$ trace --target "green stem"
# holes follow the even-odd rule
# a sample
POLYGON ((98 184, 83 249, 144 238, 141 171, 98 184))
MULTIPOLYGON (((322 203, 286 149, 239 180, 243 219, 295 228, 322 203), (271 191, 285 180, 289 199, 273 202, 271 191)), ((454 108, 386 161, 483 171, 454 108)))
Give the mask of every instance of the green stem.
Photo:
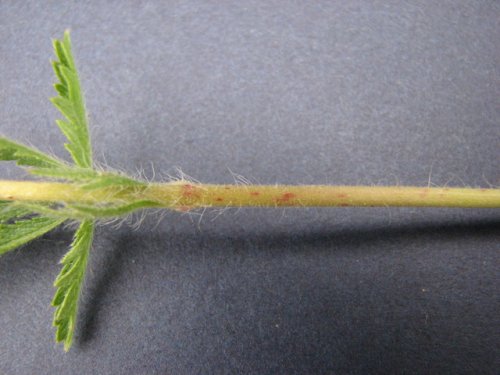
MULTIPOLYGON (((86 205, 91 207, 128 206, 142 208, 141 202, 147 202, 147 207, 161 207, 187 211, 194 208, 203 207, 301 207, 309 206, 324 207, 387 206, 490 208, 500 208, 500 189, 418 187, 406 186, 338 186, 316 185, 230 185, 196 184, 183 181, 142 186, 126 186, 116 185, 95 189, 84 188, 76 184, 48 182, 0 181, 0 200, 27 202, 64 203, 72 205, 86 205)), ((111 212, 120 215, 120 209, 111 212)))

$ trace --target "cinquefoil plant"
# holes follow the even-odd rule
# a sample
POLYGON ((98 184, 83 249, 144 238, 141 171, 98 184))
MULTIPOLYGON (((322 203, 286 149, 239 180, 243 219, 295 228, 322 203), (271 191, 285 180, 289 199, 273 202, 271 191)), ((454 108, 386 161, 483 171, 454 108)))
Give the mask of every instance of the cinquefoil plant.
POLYGON ((193 183, 184 179, 162 184, 140 181, 118 173, 96 170, 93 165, 91 145, 83 97, 72 51, 69 32, 66 31, 62 40, 54 40, 53 44, 57 60, 52 63, 58 82, 54 85, 58 95, 50 100, 63 115, 63 119, 55 121, 68 140, 65 146, 74 161, 70 164, 4 137, 0 137, 0 160, 14 161, 30 173, 39 177, 43 181, 0 181, 0 255, 18 247, 44 234, 66 221, 75 221, 79 224, 69 251, 61 260, 62 268, 54 283, 56 290, 52 303, 55 308, 53 324, 56 328, 55 342, 63 342, 66 352, 71 347, 77 319, 78 301, 92 243, 95 222, 100 219, 121 216, 136 210, 153 207, 168 208, 186 212, 197 207, 262 206, 422 206, 445 207, 500 207, 500 189, 444 188, 416 187, 324 186, 302 186, 218 185, 193 183))

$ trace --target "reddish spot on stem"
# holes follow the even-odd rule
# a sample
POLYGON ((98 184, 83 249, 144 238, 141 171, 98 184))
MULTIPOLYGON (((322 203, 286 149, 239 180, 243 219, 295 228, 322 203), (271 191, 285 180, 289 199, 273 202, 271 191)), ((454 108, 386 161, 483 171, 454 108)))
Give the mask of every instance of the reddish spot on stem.
POLYGON ((220 197, 216 197, 215 200, 218 202, 222 202, 223 200, 224 199, 220 197))
POLYGON ((224 188, 225 190, 229 190, 232 189, 228 186, 225 186, 224 188))
POLYGON ((260 192, 257 191, 253 191, 249 193, 251 194, 249 195, 256 196, 260 195, 260 192))
POLYGON ((287 203, 294 198, 295 198, 296 195, 295 194, 290 192, 285 192, 287 193, 283 193, 281 197, 276 200, 278 204, 279 203, 282 204, 287 203))
POLYGON ((420 194, 420 197, 424 198, 425 197, 429 194, 429 189, 424 189, 420 192, 419 196, 420 194))
POLYGON ((480 191, 483 192, 487 192, 488 190, 489 189, 481 188, 480 191))
POLYGON ((347 207, 350 205, 347 203, 340 203, 339 206, 342 207, 347 207))
POLYGON ((348 196, 348 194, 344 193, 341 193, 337 194, 337 197, 340 198, 347 198, 348 196))
POLYGON ((198 198, 200 195, 198 188, 195 187, 195 186, 188 184, 186 184, 182 186, 182 194, 184 198, 192 199, 193 198, 198 198))

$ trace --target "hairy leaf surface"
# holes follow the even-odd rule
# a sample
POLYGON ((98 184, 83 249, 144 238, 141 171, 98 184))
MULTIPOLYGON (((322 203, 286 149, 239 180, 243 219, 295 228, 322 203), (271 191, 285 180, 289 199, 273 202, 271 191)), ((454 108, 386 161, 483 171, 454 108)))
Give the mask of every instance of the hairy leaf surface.
POLYGON ((30 173, 35 175, 53 178, 55 179, 79 182, 82 188, 88 190, 101 189, 113 186, 128 187, 144 187, 148 185, 141 181, 133 179, 125 175, 109 172, 101 172, 90 169, 75 167, 70 167, 64 166, 62 167, 47 169, 49 168, 36 168, 30 169, 30 173))
POLYGON ((0 255, 16 248, 46 233, 61 224, 65 219, 46 217, 40 216, 30 217, 31 212, 20 206, 13 204, 10 202, 0 201, 0 255))
POLYGON ((92 168, 92 152, 85 108, 78 75, 71 49, 71 43, 69 31, 65 31, 63 40, 54 40, 53 45, 58 61, 53 61, 53 68, 59 81, 54 86, 59 95, 51 99, 52 103, 57 107, 65 119, 55 121, 70 142, 64 145, 71 155, 77 166, 84 168, 92 168))
POLYGON ((81 223, 75 235, 69 252, 62 259, 60 263, 64 266, 53 284, 57 289, 51 304, 56 307, 53 324, 56 328, 55 342, 63 342, 65 351, 68 351, 72 344, 74 329, 75 329, 78 309, 78 301, 82 284, 84 279, 86 267, 92 241, 94 228, 94 223, 88 219, 81 222, 81 223))
POLYGON ((145 187, 148 185, 141 181, 133 179, 125 175, 118 174, 106 172, 107 173, 99 173, 97 178, 87 182, 86 184, 82 185, 82 188, 88 190, 101 189, 113 186, 119 186, 123 188, 134 187, 145 187))
POLYGON ((148 208, 159 207, 158 202, 147 200, 142 200, 131 203, 121 204, 116 204, 103 207, 95 206, 73 205, 71 206, 77 213, 91 215, 89 216, 93 218, 97 218, 116 217, 126 215, 135 211, 142 209, 148 208))
POLYGON ((91 169, 65 166, 54 168, 33 168, 28 171, 34 175, 48 177, 55 179, 71 181, 88 181, 94 179, 98 176, 98 172, 91 169))
POLYGON ((0 160, 11 161, 16 161, 19 166, 36 167, 46 169, 58 168, 63 167, 64 163, 30 147, 12 141, 4 137, 0 137, 0 160))

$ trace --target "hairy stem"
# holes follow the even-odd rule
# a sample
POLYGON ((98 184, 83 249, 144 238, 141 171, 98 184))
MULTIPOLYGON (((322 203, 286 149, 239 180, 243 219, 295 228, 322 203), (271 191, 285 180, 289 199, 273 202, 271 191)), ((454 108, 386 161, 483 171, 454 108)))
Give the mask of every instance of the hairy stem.
POLYGON ((0 200, 78 204, 95 205, 116 204, 130 204, 141 201, 153 202, 148 207, 162 207, 185 211, 200 207, 297 207, 314 206, 318 207, 381 206, 500 208, 500 189, 456 188, 393 186, 384 187, 376 186, 278 185, 231 185, 197 184, 181 181, 143 186, 114 186, 98 189, 86 189, 76 184, 48 182, 0 181, 0 200))

